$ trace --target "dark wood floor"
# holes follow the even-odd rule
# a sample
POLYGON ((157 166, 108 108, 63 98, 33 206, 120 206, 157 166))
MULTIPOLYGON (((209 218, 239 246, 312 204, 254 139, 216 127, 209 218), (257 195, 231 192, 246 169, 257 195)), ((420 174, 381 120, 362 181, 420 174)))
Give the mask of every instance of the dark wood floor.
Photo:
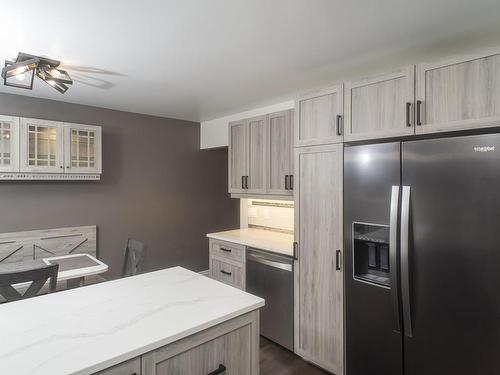
POLYGON ((260 375, 316 375, 329 374, 320 369, 304 361, 293 353, 261 336, 260 339, 260 375))

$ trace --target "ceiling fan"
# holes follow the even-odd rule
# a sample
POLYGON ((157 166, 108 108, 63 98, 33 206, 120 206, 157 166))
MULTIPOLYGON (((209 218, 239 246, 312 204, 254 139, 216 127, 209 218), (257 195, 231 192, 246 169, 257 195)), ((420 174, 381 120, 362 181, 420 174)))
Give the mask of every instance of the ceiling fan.
POLYGON ((73 81, 66 70, 59 68, 60 61, 55 60, 44 57, 32 55, 20 52, 14 62, 6 59, 4 68, 2 70, 1 75, 4 80, 4 85, 18 88, 29 89, 33 88, 34 74, 38 77, 61 93, 63 94, 69 89, 68 85, 72 85, 73 81))

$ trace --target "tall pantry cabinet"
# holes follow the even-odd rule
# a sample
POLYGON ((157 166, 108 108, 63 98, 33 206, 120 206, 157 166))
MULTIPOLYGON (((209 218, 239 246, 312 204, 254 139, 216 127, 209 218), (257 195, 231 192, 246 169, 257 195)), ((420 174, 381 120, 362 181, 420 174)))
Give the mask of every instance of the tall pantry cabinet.
POLYGON ((341 105, 343 93, 342 86, 337 86, 331 89, 301 97, 297 100, 295 157, 294 163, 296 180, 295 191, 295 347, 296 353, 305 359, 336 374, 344 374, 343 283, 342 252, 343 248, 342 202, 343 198, 343 135, 342 122, 343 110, 341 105))

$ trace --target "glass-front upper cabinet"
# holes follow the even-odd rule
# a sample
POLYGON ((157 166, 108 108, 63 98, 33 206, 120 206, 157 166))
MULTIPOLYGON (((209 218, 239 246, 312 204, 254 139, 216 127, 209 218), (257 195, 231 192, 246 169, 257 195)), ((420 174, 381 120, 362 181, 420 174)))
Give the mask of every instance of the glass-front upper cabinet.
POLYGON ((65 173, 101 173, 101 128, 97 126, 74 124, 65 123, 64 127, 65 145, 65 173))
POLYGON ((10 116, 0 116, 0 172, 15 172, 19 170, 19 157, 18 153, 19 147, 19 118, 10 116))
POLYGON ((36 119, 21 118, 21 153, 20 168, 22 172, 34 172, 57 173, 62 173, 64 168, 63 151, 63 132, 60 123, 56 122, 36 119))

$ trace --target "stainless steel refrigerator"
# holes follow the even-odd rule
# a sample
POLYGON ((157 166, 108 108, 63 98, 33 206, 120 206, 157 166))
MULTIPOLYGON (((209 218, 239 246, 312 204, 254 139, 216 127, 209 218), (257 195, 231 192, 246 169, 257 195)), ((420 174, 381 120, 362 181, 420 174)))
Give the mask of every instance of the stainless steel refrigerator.
POLYGON ((344 152, 344 209, 346 324, 346 371, 348 375, 397 375, 500 374, 500 134, 488 134, 366 145, 346 146, 344 152))

